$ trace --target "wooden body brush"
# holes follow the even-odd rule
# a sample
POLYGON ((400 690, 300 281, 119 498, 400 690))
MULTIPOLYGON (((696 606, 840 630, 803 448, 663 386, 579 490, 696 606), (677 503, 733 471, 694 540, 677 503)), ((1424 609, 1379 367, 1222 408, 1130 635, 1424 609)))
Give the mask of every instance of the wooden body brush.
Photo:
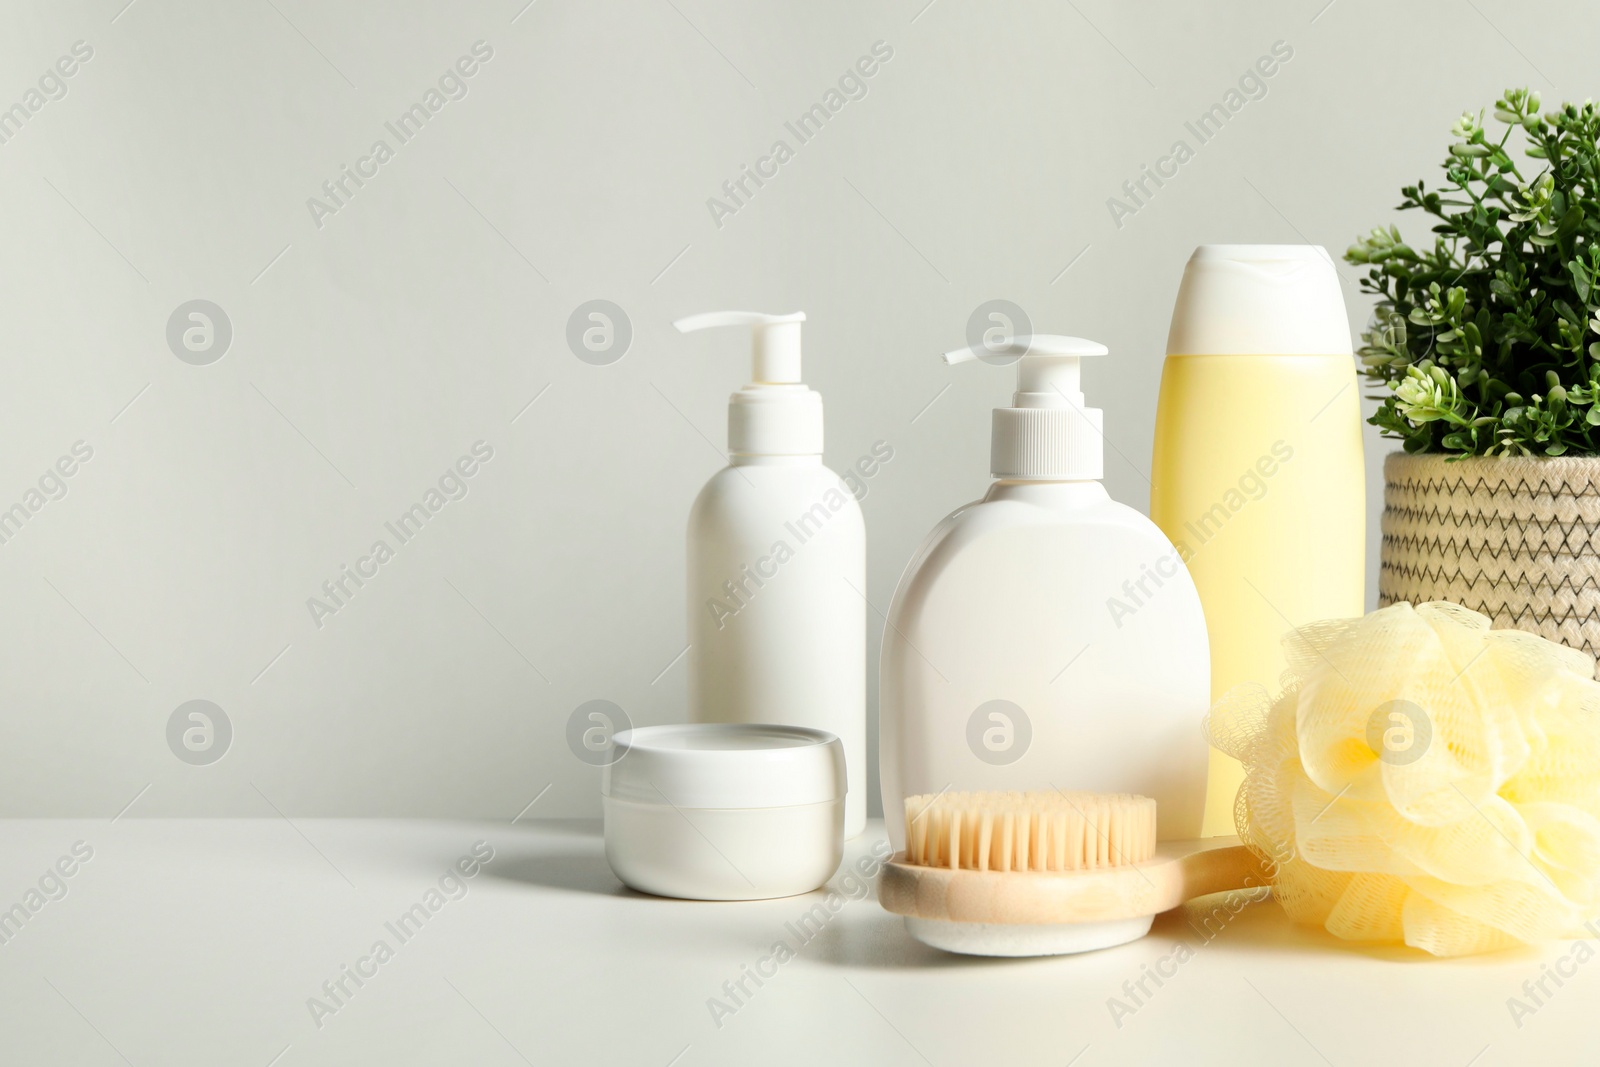
POLYGON ((880 878, 879 900, 889 912, 905 916, 908 931, 920 941, 945 951, 986 956, 1040 956, 1088 951, 1133 941, 1149 932, 1154 916, 1197 896, 1271 884, 1258 859, 1242 845, 1216 847, 1210 841, 1156 843, 1155 801, 1147 797, 1038 791, 1022 793, 984 792, 907 797, 907 848, 886 865, 880 878))

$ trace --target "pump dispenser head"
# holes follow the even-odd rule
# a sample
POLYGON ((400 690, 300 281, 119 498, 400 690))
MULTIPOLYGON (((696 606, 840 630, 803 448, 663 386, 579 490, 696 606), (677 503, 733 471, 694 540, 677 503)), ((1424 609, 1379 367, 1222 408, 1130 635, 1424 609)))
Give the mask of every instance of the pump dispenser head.
POLYGON ((752 382, 730 396, 728 416, 728 451, 734 457, 756 455, 820 455, 823 450, 823 420, 821 396, 801 383, 801 325, 806 319, 805 312, 777 315, 745 311, 721 311, 693 315, 674 321, 675 328, 684 333, 720 326, 748 326, 751 332, 752 382))
MULTIPOLYGON (((1016 363, 1018 378, 1012 406, 993 410, 990 469, 996 478, 1013 480, 1066 481, 1099 480, 1103 475, 1103 411, 1086 407, 1080 383, 1080 361, 1083 357, 1108 355, 1108 349, 1102 344, 1076 337, 1038 334, 1017 338, 1005 347, 987 349, 982 356, 984 362, 1016 363)), ((943 359, 949 365, 981 358, 971 347, 946 352, 943 359)))

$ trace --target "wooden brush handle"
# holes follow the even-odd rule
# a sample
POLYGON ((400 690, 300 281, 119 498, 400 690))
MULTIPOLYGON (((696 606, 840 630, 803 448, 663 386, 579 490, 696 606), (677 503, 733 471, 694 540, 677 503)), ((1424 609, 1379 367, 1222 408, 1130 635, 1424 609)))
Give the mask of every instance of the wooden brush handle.
POLYGON ((1112 921, 1164 913, 1196 896, 1271 884, 1257 857, 1242 845, 1207 847, 1211 842, 1165 842, 1150 861, 1126 866, 1066 872, 996 872, 914 866, 904 862, 903 852, 887 863, 880 878, 879 899, 888 912, 913 917, 965 923, 1048 924, 1112 921))
POLYGON ((1182 892, 1174 907, 1190 899, 1214 893, 1271 885, 1270 876, 1256 855, 1245 845, 1232 845, 1218 848, 1203 848, 1183 856, 1180 861, 1184 880, 1182 892))

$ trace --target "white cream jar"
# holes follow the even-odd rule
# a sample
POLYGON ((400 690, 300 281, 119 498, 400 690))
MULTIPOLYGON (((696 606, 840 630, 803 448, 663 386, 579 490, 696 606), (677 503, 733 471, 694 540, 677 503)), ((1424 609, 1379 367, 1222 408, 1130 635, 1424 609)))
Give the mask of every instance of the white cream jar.
POLYGON ((602 788, 606 857, 617 876, 631 888, 656 895, 701 900, 749 900, 795 895, 817 889, 835 872, 842 857, 846 782, 843 749, 839 738, 822 730, 775 725, 718 723, 640 727, 615 734, 615 760, 603 769, 602 788))

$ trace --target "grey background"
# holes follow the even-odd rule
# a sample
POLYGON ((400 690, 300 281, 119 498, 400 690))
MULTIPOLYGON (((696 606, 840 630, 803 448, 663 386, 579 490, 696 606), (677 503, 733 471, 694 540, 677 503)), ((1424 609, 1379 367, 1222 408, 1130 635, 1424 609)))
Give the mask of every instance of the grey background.
MULTIPOLYGON (((1400 184, 1435 175, 1454 118, 1516 84, 1583 99, 1600 13, 1575 3, 1504 6, 1467 2, 973 4, 961 0, 763 5, 680 1, 421 4, 112 0, 8 7, 0 40, 0 108, 12 104, 79 39, 95 54, 0 152, 0 508, 12 505, 79 439, 95 454, 0 552, 0 811, 7 815, 597 815, 597 771, 567 750, 567 715, 588 699, 614 700, 640 725, 684 717, 683 525, 692 496, 722 461, 726 396, 749 372, 739 335, 677 336, 673 317, 722 307, 806 312, 806 375, 827 401, 828 462, 839 468, 885 439, 896 450, 865 498, 870 600, 883 610, 912 548, 935 521, 985 488, 989 410, 1011 391, 1005 370, 940 365, 982 300, 1014 299, 1040 329, 1097 338, 1114 353, 1085 370, 1088 399, 1106 410, 1108 490, 1144 509, 1156 389, 1170 307, 1185 257, 1198 242, 1318 242, 1336 253, 1367 227, 1392 221, 1400 184), (1138 215, 1115 226, 1105 204, 1280 39, 1295 57, 1138 215), (337 615, 314 624, 305 603, 481 439, 494 457, 337 615), (894 58, 733 217, 714 224, 705 200, 758 156, 880 39, 894 58), (305 203, 358 156, 479 39, 494 57, 320 229, 305 203), (634 336, 625 357, 605 367, 579 361, 564 340, 569 314, 594 298, 625 308, 634 336), (231 348, 209 366, 180 361, 165 342, 172 310, 195 298, 216 302, 232 321, 231 348), (216 702, 232 723, 232 749, 205 767, 179 761, 166 744, 173 709, 197 698, 216 702)), ((1382 444, 1369 436, 1370 527, 1376 531, 1382 444)), ((1353 329, 1369 313, 1343 266, 1353 329)), ((873 691, 880 617, 870 616, 873 691)))

